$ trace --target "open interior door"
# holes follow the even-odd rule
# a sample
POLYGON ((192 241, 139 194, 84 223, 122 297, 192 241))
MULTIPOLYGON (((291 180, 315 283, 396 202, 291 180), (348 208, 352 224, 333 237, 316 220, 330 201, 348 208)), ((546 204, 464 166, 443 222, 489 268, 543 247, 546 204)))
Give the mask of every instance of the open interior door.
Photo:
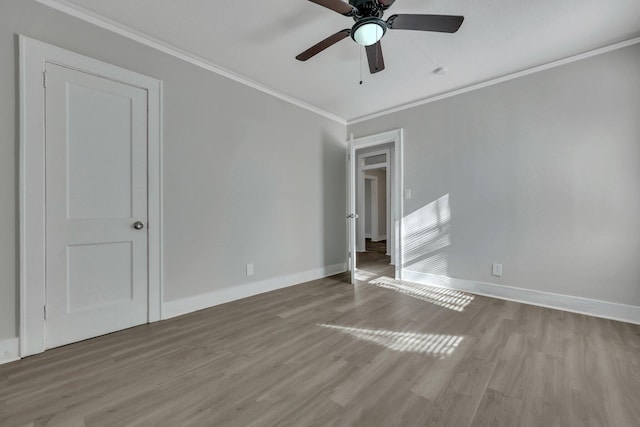
POLYGON ((347 144, 347 170, 348 190, 347 215, 348 245, 348 256, 350 276, 350 280, 351 284, 355 284, 356 263, 356 221, 357 217, 356 210, 356 200, 355 187, 356 171, 355 156, 353 142, 353 134, 351 134, 347 144))

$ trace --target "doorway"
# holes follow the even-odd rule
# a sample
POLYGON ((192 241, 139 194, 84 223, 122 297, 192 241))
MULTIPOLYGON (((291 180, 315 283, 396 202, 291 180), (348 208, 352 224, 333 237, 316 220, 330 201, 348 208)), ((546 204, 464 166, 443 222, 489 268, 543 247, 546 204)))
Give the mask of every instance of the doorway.
POLYGON ((356 150, 357 160, 357 170, 356 191, 357 205, 356 210, 357 216, 356 220, 357 226, 357 252, 380 252, 386 255, 391 256, 390 245, 387 244, 387 233, 391 228, 391 170, 392 172, 390 150, 391 146, 388 144, 381 149, 377 147, 356 150))
POLYGON ((21 36, 20 41, 21 95, 20 190, 20 237, 21 247, 20 270, 20 353, 22 357, 42 352, 47 349, 161 319, 161 218, 160 103, 162 86, 160 81, 21 36))
POLYGON ((349 269, 351 276, 351 283, 355 283, 359 261, 391 264, 396 280, 401 278, 401 257, 402 197, 402 129, 356 139, 350 138, 348 152, 348 236, 349 269), (381 198, 385 204, 380 204, 381 198))

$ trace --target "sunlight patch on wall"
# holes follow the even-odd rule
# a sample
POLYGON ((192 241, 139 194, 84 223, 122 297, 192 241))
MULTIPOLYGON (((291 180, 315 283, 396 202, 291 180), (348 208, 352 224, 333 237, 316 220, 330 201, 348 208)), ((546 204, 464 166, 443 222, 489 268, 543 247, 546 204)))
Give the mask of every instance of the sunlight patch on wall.
POLYGON ((445 276, 448 274, 448 255, 444 252, 439 252, 419 260, 411 264, 410 270, 445 276))
POLYGON ((448 264, 447 253, 442 250, 451 244, 450 229, 451 214, 449 193, 441 197, 406 216, 403 220, 403 238, 402 242, 403 254, 403 267, 415 271, 433 274, 448 275, 448 264))
POLYGON ((395 291, 411 297, 415 298, 446 308, 456 311, 461 312, 474 300, 474 296, 456 290, 419 284, 395 280, 387 277, 381 277, 368 282, 377 286, 395 291))
POLYGON ((463 336, 439 334, 426 334, 414 332, 407 332, 391 331, 379 329, 367 329, 324 324, 319 324, 318 326, 339 331, 350 335, 359 340, 367 341, 384 347, 394 351, 403 352, 410 352, 420 354, 429 355, 438 358, 443 359, 451 355, 463 340, 463 336))

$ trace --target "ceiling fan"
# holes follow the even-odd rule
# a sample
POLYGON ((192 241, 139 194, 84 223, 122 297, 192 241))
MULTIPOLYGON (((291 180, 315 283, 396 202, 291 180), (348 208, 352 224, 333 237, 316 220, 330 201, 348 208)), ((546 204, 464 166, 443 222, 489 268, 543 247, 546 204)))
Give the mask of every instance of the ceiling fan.
POLYGON ((351 29, 344 29, 332 35, 296 56, 299 61, 306 61, 339 41, 349 36, 357 43, 365 47, 370 71, 373 74, 385 69, 380 40, 388 29, 394 29, 428 31, 455 33, 460 27, 464 19, 464 16, 411 14, 398 14, 390 16, 385 22, 382 18, 384 13, 396 0, 351 0, 347 3, 341 0, 308 0, 312 2, 354 19, 355 23, 351 29))

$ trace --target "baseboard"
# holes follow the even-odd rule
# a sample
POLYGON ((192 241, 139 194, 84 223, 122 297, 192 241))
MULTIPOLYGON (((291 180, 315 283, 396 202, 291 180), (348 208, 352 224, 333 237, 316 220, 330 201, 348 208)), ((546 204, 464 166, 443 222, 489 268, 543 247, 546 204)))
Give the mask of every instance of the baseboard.
POLYGON ((402 275, 403 280, 423 284, 453 289, 490 297, 582 314, 635 324, 640 324, 640 306, 636 306, 591 299, 528 289, 518 288, 490 283, 466 280, 408 270, 403 270, 402 275))
POLYGON ((372 233, 365 233, 365 239, 372 239, 372 235, 373 237, 372 233))
POLYGON ((164 302, 163 307, 163 319, 167 319, 236 300, 283 288, 341 273, 347 270, 346 264, 342 263, 316 269, 287 275, 247 284, 219 289, 206 294, 196 295, 177 300, 164 302))
POLYGON ((373 239, 372 237, 372 242, 377 242, 387 240, 387 236, 385 235, 378 235, 376 239, 373 239))
POLYGON ((19 354, 19 337, 1 340, 0 341, 0 364, 11 362, 20 359, 19 354))

